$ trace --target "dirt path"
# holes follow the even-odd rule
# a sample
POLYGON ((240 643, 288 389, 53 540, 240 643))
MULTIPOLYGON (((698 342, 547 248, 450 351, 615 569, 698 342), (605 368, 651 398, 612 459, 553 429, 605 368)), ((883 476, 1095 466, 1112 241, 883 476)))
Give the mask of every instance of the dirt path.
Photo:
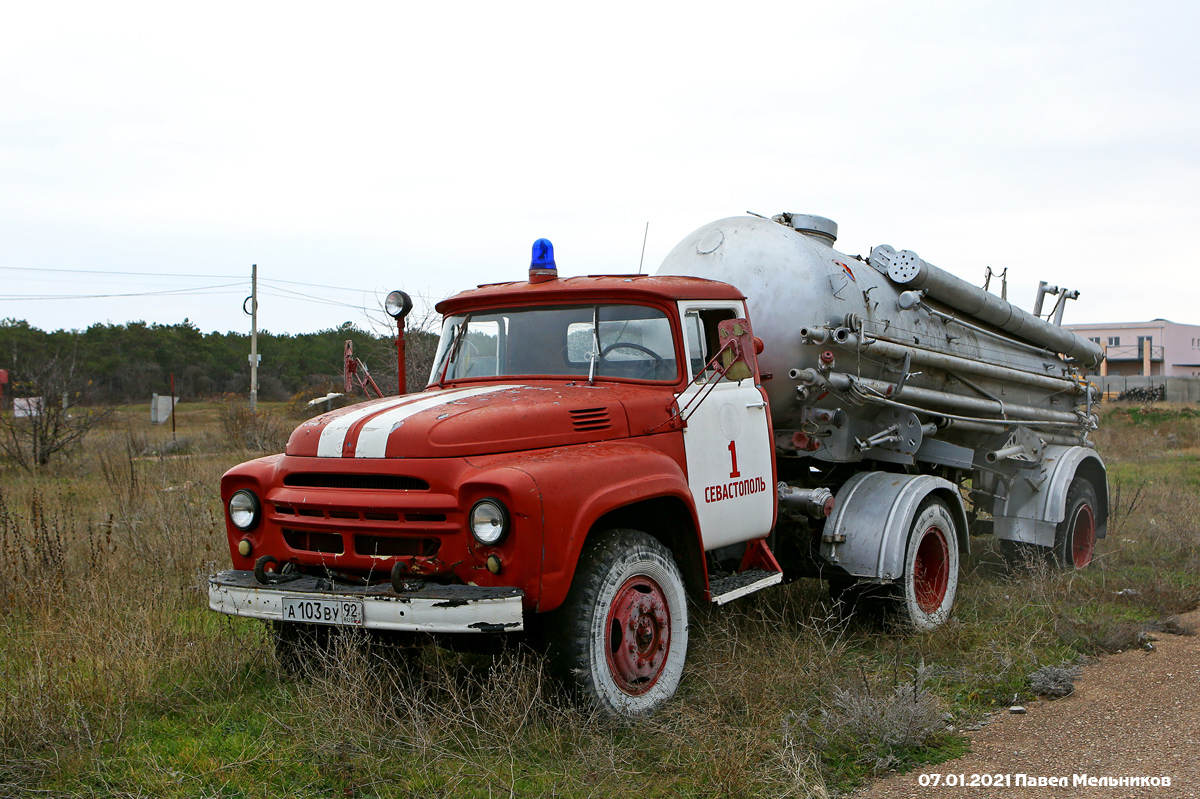
MULTIPOLYGON (((1030 703, 1027 715, 995 714, 991 723, 970 735, 972 753, 962 758, 902 775, 893 775, 854 794, 855 799, 898 799, 902 797, 1100 797, 1119 799, 1130 797, 1200 797, 1200 637, 1156 634, 1155 651, 1130 651, 1107 657, 1086 668, 1076 683, 1075 693, 1066 699, 1030 703), (1170 785, 1076 784, 1075 774, 1095 778, 1169 778, 1170 785), (947 775, 979 783, 974 787, 945 786, 947 775), (1048 778, 1065 778, 1064 788, 1050 783, 1048 778), (1026 775, 1027 781, 1019 787, 1020 775, 1026 775), (1043 785, 1029 781, 1045 778, 1043 785)), ((1182 617, 1183 621, 1200 630, 1200 610, 1182 617)))

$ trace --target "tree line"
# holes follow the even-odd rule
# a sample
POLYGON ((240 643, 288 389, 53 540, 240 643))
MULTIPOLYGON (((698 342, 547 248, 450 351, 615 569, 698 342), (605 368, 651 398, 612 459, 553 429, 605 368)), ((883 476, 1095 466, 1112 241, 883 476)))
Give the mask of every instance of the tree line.
MULTIPOLYGON (((140 321, 121 324, 96 323, 83 330, 43 331, 20 319, 0 319, 0 370, 8 369, 10 382, 4 389, 7 396, 37 395, 34 376, 43 373, 46 363, 69 365, 75 392, 88 402, 110 404, 147 401, 152 394, 168 394, 173 373, 176 395, 183 400, 204 399, 222 394, 248 394, 250 337, 247 333, 204 333, 188 319, 173 325, 150 324, 140 321)), ((355 355, 370 368, 370 373, 385 393, 396 392, 396 334, 367 331, 350 323, 313 333, 282 334, 258 333, 260 400, 282 401, 304 391, 341 390, 345 340, 353 341, 355 355)), ((408 390, 424 388, 437 337, 425 331, 408 331, 408 390)))

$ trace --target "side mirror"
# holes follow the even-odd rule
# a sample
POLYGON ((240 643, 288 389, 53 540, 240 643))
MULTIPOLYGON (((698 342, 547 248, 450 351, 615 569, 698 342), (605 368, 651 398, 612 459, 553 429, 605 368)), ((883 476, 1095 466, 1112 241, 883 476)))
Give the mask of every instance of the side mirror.
POLYGON ((743 318, 721 321, 718 325, 718 334, 721 345, 720 357, 722 369, 726 378, 733 381, 738 381, 754 377, 757 384, 758 370, 756 355, 758 348, 758 340, 753 336, 749 321, 743 318))

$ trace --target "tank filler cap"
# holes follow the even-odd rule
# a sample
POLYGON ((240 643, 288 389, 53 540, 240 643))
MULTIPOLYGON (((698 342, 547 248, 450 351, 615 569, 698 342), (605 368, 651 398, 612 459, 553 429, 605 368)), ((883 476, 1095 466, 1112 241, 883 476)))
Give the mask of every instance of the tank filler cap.
POLYGON ((710 254, 719 248, 722 244, 724 240, 724 234, 719 228, 711 228, 704 233, 697 241, 696 248, 698 254, 710 254))
POLYGON ((908 284, 920 277, 925 270, 925 263, 915 252, 908 250, 897 251, 889 245, 878 245, 872 251, 869 257, 869 263, 879 271, 885 274, 894 282, 900 284, 908 284))
POLYGON ((816 238, 827 244, 831 245, 837 241, 838 225, 832 220, 818 215, 790 213, 785 212, 772 217, 772 221, 788 226, 803 234, 816 238))

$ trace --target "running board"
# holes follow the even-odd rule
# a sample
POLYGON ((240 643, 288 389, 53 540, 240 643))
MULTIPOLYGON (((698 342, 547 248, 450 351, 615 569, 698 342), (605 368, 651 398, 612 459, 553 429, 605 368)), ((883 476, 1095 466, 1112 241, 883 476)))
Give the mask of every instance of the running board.
POLYGON ((762 569, 751 569, 733 575, 710 582, 710 593, 711 601, 719 606, 746 595, 781 583, 783 575, 781 571, 769 571, 762 569))

